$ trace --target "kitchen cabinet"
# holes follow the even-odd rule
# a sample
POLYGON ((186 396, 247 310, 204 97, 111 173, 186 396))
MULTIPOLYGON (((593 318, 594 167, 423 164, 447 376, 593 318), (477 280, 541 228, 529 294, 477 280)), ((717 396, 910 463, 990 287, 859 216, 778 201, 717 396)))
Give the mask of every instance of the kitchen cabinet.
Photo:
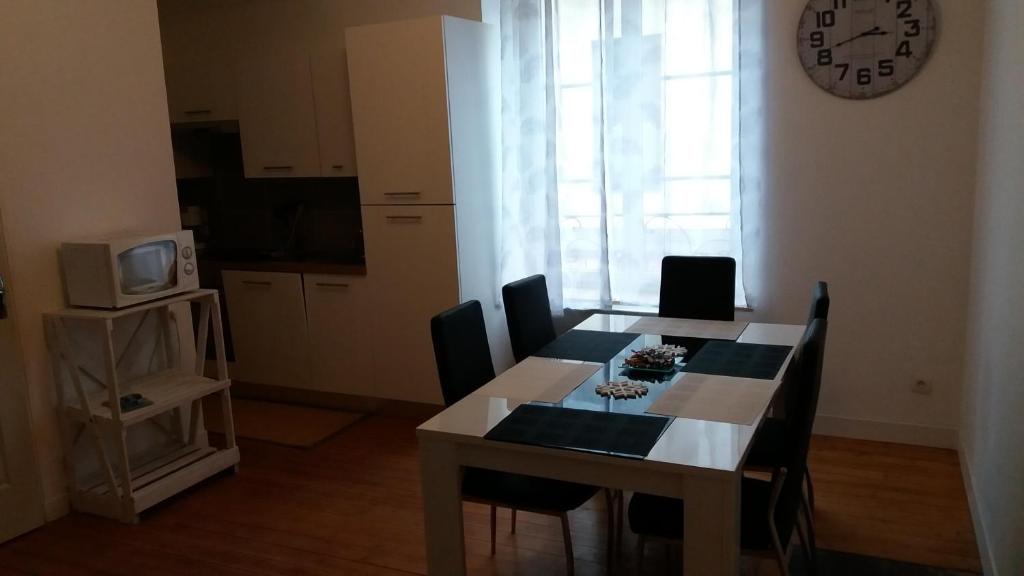
POLYGON ((368 275, 371 285, 373 320, 371 335, 376 379, 374 396, 435 404, 441 404, 441 392, 434 359, 429 321, 432 316, 459 303, 460 296, 455 233, 455 208, 451 206, 363 206, 362 211, 368 275))
POLYGON ((244 170, 246 178, 291 177, 316 177, 321 175, 317 123, 309 52, 303 50, 284 50, 270 54, 243 59, 237 63, 237 79, 239 126, 242 146, 244 170))
POLYGON ((365 204, 454 204, 446 78, 445 44, 441 17, 351 28, 345 30, 356 152, 359 169, 361 201, 365 204))
POLYGON ((316 111, 317 134, 319 145, 320 175, 324 177, 351 177, 357 175, 350 99, 348 88, 347 68, 343 51, 334 47, 316 49, 311 56, 312 81, 316 111))
POLYGON ((374 312, 372 335, 377 396, 439 405, 442 401, 434 360, 429 319, 456 304, 475 299, 482 304, 494 365, 499 371, 511 365, 512 359, 503 315, 497 299, 498 275, 496 224, 500 183, 500 46, 496 26, 445 16, 351 28, 345 31, 359 176, 366 265, 374 312))
POLYGON ((304 274, 304 281, 311 373, 309 384, 310 389, 328 392, 367 396, 374 395, 373 345, 367 335, 370 331, 375 307, 372 305, 366 277, 313 274, 304 274))
POLYGON ((235 357, 232 378, 247 382, 296 388, 308 388, 310 380, 310 358, 302 278, 301 274, 233 271, 222 271, 235 357))
POLYGON ((165 78, 167 90, 168 109, 171 123, 204 122, 235 120, 238 116, 235 91, 233 61, 225 51, 212 51, 201 53, 190 51, 167 51, 164 55, 165 78))

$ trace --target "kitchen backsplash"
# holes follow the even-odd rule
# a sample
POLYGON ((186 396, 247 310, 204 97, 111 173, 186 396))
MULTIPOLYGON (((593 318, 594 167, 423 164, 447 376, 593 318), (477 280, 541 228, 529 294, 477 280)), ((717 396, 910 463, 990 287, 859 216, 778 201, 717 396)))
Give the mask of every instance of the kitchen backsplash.
POLYGON ((210 260, 278 260, 332 262, 357 264, 364 261, 358 187, 357 178, 298 178, 246 179, 242 177, 241 151, 237 133, 210 131, 175 135, 176 159, 186 156, 200 169, 190 170, 189 177, 177 180, 183 227, 194 231, 201 257, 210 260))

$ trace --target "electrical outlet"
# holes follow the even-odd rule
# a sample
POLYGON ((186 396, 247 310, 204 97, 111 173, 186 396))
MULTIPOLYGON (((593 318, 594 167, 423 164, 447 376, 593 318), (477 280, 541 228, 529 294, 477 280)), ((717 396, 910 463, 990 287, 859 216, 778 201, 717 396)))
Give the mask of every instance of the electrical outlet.
POLYGON ((917 394, 926 395, 930 395, 932 392, 932 387, 931 383, 924 380, 918 380, 911 386, 911 391, 917 394))

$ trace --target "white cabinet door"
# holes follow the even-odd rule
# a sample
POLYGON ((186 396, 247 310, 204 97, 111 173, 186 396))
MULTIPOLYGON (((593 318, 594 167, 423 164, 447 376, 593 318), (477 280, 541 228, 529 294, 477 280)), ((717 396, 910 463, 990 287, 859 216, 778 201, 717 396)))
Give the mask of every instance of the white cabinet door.
POLYGON ((361 200, 363 204, 453 204, 452 178, 442 18, 425 19, 350 28, 345 31, 361 200))
POLYGON ((298 274, 236 271, 223 271, 223 279, 236 362, 232 378, 243 381, 270 385, 300 388, 309 388, 309 354, 302 277, 298 274))
POLYGON ((351 105, 348 87, 348 75, 344 52, 338 48, 329 47, 316 50, 312 55, 312 78, 316 113, 321 175, 327 177, 356 176, 356 168, 352 121, 351 105))
POLYGON ((225 51, 198 52, 190 50, 171 51, 166 49, 164 56, 165 76, 170 121, 174 123, 234 120, 238 118, 234 81, 235 77, 233 60, 225 51))
POLYGON ((377 396, 410 401, 440 404, 442 400, 433 354, 429 323, 431 317, 459 303, 459 283, 456 255, 454 206, 364 206, 362 211, 367 269, 373 300, 373 345, 377 396))
POLYGON ((309 55, 304 51, 285 51, 269 55, 248 58, 238 63, 237 83, 238 89, 239 126, 243 155, 244 172, 247 178, 270 177, 320 177, 319 151, 309 55))
POLYGON ((373 395, 373 352, 371 339, 367 337, 371 330, 373 306, 365 277, 305 274, 304 281, 311 367, 310 388, 327 392, 357 395, 373 395))

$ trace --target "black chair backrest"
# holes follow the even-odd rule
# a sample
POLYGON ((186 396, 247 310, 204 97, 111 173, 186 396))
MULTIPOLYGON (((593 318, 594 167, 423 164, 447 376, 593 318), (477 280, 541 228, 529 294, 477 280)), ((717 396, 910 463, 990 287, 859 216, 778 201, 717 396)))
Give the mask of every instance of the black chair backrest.
POLYGON ((797 520, 802 497, 804 479, 807 469, 807 461, 820 388, 827 324, 826 319, 814 319, 808 327, 797 352, 795 374, 797 400, 794 412, 787 417, 790 441, 786 448, 785 463, 787 474, 782 486, 775 513, 776 528, 781 541, 787 543, 797 520))
POLYGON ((725 257, 667 256, 662 259, 659 311, 659 316, 663 317, 734 321, 736 264, 734 259, 725 257))
MULTIPOLYGON (((805 331, 805 336, 810 335, 810 325, 816 319, 822 319, 827 320, 830 303, 827 282, 817 281, 813 292, 808 321, 808 327, 805 331)), ((782 386, 783 406, 782 416, 788 419, 790 414, 794 413, 800 400, 799 384, 795 381, 800 377, 792 369, 786 376, 782 386)))
POLYGON ((808 318, 808 324, 815 319, 827 319, 830 305, 830 301, 827 282, 822 281, 818 281, 815 286, 812 297, 812 302, 808 318))
POLYGON ((481 305, 477 300, 471 300, 434 316, 431 320, 431 331, 437 368, 445 405, 450 406, 494 378, 495 374, 486 333, 486 328, 481 305))
POLYGON ((534 275, 505 285, 502 289, 502 295, 511 345, 516 362, 522 361, 556 338, 556 334, 550 307, 545 277, 541 275, 534 275))

